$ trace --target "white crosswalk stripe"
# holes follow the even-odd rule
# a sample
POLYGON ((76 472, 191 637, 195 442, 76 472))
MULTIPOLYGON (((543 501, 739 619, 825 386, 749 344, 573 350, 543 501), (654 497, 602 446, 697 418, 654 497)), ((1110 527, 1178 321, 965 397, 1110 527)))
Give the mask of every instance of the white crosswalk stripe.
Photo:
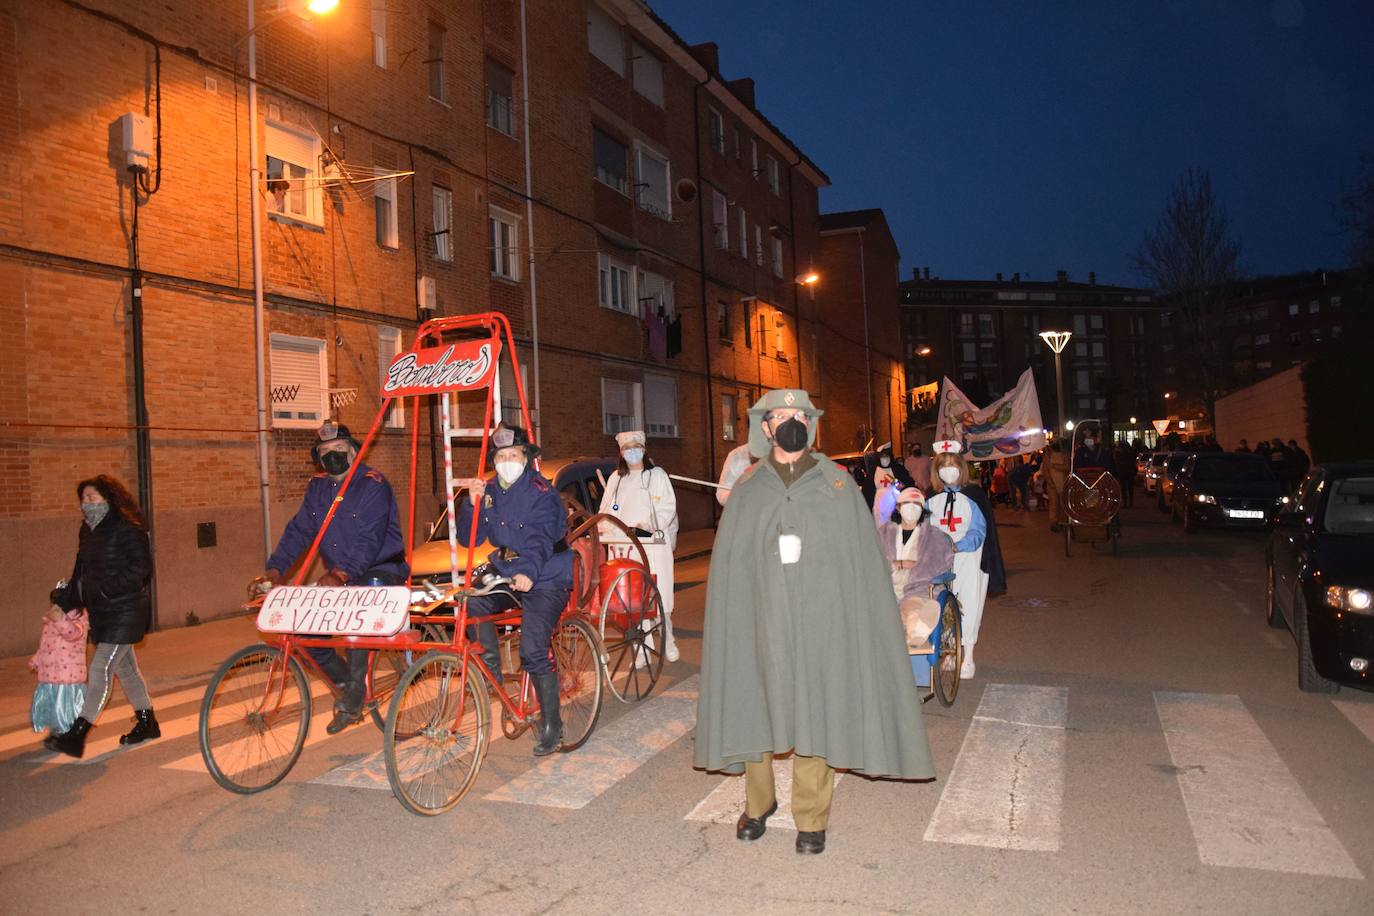
POLYGON ((1201 861, 1205 864, 1360 879, 1364 877, 1239 698, 1231 695, 1155 692, 1154 697, 1201 861))
MULTIPOLYGON (((187 702, 198 701, 203 697, 206 685, 202 684, 169 693, 151 697, 153 709, 170 709, 187 702)), ((31 728, 25 728, 0 735, 0 754, 19 748, 40 744, 44 734, 33 732, 31 728)), ((108 705, 100 717, 100 723, 110 724, 128 722, 128 727, 132 727, 133 709, 126 703, 108 705)), ((121 727, 121 732, 128 731, 126 727, 121 727)))
MULTIPOLYGON (((685 820, 700 821, 721 824, 735 824, 745 807, 745 781, 743 776, 727 777, 690 812, 686 815, 685 820)), ((792 769, 792 758, 773 760, 775 796, 778 805, 777 810, 767 821, 768 828, 797 829, 791 807, 792 769)), ((837 789, 846 774, 836 773, 835 784, 837 789)))
POLYGON ((1060 847, 1068 693, 1066 688, 1024 685, 988 684, 924 836, 927 841, 1023 850, 1057 851, 1060 847))

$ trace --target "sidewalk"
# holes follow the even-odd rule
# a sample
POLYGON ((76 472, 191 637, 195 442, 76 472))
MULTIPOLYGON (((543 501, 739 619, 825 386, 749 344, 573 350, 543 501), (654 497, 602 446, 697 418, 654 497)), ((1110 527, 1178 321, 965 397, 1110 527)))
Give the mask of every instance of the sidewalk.
POLYGON ((715 529, 708 528, 679 532, 678 541, 674 554, 675 563, 710 555, 715 535, 715 529))

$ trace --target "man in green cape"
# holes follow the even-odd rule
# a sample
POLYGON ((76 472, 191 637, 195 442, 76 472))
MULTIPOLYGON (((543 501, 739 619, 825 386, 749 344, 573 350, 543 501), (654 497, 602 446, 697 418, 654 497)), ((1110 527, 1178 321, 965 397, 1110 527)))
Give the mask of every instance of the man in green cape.
POLYGON ((764 834, 768 817, 776 811, 772 765, 773 753, 794 752, 792 805, 799 853, 823 852, 836 767, 867 775, 923 780, 935 777, 896 600, 873 520, 854 480, 834 462, 811 450, 820 414, 804 390, 769 391, 750 410, 749 452, 765 457, 736 482, 715 539, 709 575, 694 766, 711 771, 746 772, 746 806, 737 826, 737 838, 751 842, 764 834))

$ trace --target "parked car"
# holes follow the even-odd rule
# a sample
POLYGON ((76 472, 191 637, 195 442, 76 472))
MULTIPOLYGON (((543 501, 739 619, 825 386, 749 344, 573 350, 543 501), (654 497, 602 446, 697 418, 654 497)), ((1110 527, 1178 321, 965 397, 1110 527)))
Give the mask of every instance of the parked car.
POLYGON ((1153 494, 1157 491, 1159 484, 1158 482, 1163 473, 1165 463, 1169 453, 1165 451, 1158 451, 1148 454, 1146 463, 1142 472, 1142 483, 1144 491, 1147 495, 1153 494))
POLYGON ((1173 451, 1166 454, 1166 458, 1156 482, 1156 488, 1158 507, 1161 512, 1170 512, 1174 482, 1179 472, 1193 453, 1181 451, 1173 451))
POLYGON ((1194 532, 1202 526, 1266 528, 1282 506, 1281 485, 1266 461, 1258 455, 1218 452, 1192 454, 1179 471, 1173 483, 1171 506, 1173 520, 1182 522, 1185 531, 1194 532))
MULTIPOLYGON (((543 459, 540 463, 540 472, 553 482, 555 488, 560 494, 573 500, 589 512, 597 512, 604 489, 603 478, 608 478, 615 469, 619 458, 579 458, 573 459, 543 459)), ((416 580, 428 578, 437 585, 447 584, 451 577, 447 510, 446 506, 432 526, 425 542, 416 546, 412 558, 412 577, 416 580)), ((484 542, 478 545, 474 554, 478 562, 484 562, 490 550, 489 546, 484 542)), ((467 549, 459 544, 459 573, 464 573, 467 549)), ((466 494, 460 494, 459 498, 466 498, 466 494)))
POLYGON ((1374 460, 1318 465, 1302 480, 1295 502, 1279 514, 1267 550, 1267 619, 1270 627, 1290 629, 1298 645, 1298 688, 1306 692, 1332 693, 1343 684, 1374 690, 1370 666, 1374 659, 1374 503, 1374 460))
POLYGON ((1152 453, 1146 451, 1142 451, 1137 453, 1135 457, 1136 467, 1136 472, 1138 476, 1144 474, 1148 468, 1152 453))

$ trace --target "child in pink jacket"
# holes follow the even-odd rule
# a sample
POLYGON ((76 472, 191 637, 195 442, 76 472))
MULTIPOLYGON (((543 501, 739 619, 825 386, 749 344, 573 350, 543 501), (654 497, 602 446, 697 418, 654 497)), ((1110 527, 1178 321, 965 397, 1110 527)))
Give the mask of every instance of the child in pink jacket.
POLYGON ((51 608, 45 613, 39 648, 29 662, 29 668, 37 673, 39 683, 35 691, 31 707, 31 719, 35 733, 47 728, 59 735, 69 729, 82 708, 87 672, 85 645, 89 627, 86 609, 78 608, 64 613, 60 609, 51 608))

